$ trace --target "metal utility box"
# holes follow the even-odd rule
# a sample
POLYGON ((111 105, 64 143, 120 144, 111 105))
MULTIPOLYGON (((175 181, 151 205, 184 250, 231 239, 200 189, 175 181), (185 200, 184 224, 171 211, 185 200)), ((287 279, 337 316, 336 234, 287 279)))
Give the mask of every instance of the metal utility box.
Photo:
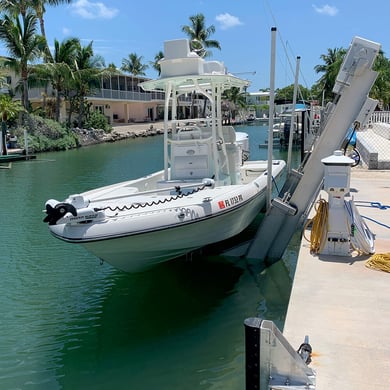
POLYGON ((344 156, 341 150, 336 150, 333 155, 322 159, 321 162, 325 165, 324 180, 324 190, 328 192, 331 195, 341 196, 347 194, 350 188, 350 178, 351 166, 354 162, 350 157, 344 156))
POLYGON ((329 200, 328 213, 328 226, 326 240, 320 254, 344 256, 349 256, 351 251, 350 236, 350 228, 345 208, 344 196, 349 193, 350 187, 350 182, 351 166, 354 161, 348 157, 344 156, 341 150, 336 150, 333 155, 322 159, 321 162, 325 165, 324 186, 324 190, 327 191, 329 200))

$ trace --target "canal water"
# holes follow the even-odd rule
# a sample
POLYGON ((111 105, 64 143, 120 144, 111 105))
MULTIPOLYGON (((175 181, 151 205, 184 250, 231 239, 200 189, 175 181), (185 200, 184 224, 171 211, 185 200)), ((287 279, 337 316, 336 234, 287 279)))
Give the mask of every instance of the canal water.
MULTIPOLYGON (((162 136, 158 136, 99 145, 65 152, 40 154, 35 161, 13 163, 12 169, 0 169, 1 224, 0 279, 0 389, 244 389, 245 378, 244 319, 255 316, 273 320, 282 329, 296 263, 297 246, 292 243, 281 261, 266 269, 262 264, 250 270, 242 259, 218 255, 213 251, 207 251, 166 263, 140 274, 126 274, 100 262, 81 247, 53 239, 43 221, 45 200, 52 198, 61 200, 70 194, 140 176, 162 168, 162 136)), ((251 138, 251 159, 266 158, 266 150, 258 147, 266 138, 267 128, 263 126, 248 126, 237 130, 248 131, 251 138)), ((243 236, 252 234, 256 224, 252 224, 243 236)))

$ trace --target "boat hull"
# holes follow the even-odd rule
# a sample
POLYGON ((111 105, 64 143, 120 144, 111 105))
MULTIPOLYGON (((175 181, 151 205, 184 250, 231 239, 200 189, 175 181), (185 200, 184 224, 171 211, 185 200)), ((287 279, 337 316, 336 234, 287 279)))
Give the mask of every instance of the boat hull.
POLYGON ((265 192, 263 191, 246 203, 222 213, 202 219, 160 230, 130 235, 123 237, 101 240, 82 244, 86 249, 101 259, 126 272, 141 272, 157 264, 186 254, 201 247, 233 237, 241 232, 249 225, 265 205, 265 192))
MULTIPOLYGON (((49 225, 49 229, 55 237, 68 242, 80 244, 100 259, 126 272, 138 272, 146 270, 154 265, 183 255, 201 247, 228 239, 242 232, 254 219, 265 205, 267 188, 266 162, 255 162, 249 161, 243 166, 241 175, 247 179, 246 184, 206 187, 180 196, 170 195, 171 189, 164 188, 146 193, 134 191, 135 186, 141 188, 155 186, 161 178, 161 172, 136 180, 96 189, 80 195, 83 199, 88 199, 88 210, 96 210, 106 205, 99 218, 99 211, 94 216, 92 211, 87 212, 88 217, 74 216, 69 211, 64 219, 49 225), (137 207, 123 207, 130 204, 137 207), (109 206, 119 205, 117 208, 109 206)), ((277 183, 286 165, 282 160, 272 166, 273 181, 277 183)), ((78 209, 79 215, 83 211, 78 209)))

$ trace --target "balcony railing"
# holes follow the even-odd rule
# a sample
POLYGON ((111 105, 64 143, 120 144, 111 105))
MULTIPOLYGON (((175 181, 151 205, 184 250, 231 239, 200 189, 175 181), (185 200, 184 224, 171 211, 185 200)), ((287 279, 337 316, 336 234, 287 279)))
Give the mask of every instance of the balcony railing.
MULTIPOLYGON (((164 100, 164 92, 147 92, 129 91, 125 91, 109 89, 101 89, 97 90, 94 90, 93 94, 86 97, 91 99, 95 98, 111 100, 120 100, 139 101, 143 101, 164 100)), ((38 98, 40 101, 45 93, 48 97, 54 97, 53 90, 51 89, 46 90, 42 88, 33 88, 29 90, 29 99, 37 100, 38 98)), ((19 98, 21 94, 16 94, 16 97, 19 98)))
POLYGON ((373 123, 381 122, 382 123, 390 123, 390 111, 374 111, 372 115, 371 114, 370 122, 373 123))
POLYGON ((103 89, 99 90, 95 90, 93 95, 89 96, 91 98, 96 98, 111 99, 120 100, 141 101, 164 100, 164 93, 160 92, 146 92, 130 91, 126 91, 107 89, 103 89))

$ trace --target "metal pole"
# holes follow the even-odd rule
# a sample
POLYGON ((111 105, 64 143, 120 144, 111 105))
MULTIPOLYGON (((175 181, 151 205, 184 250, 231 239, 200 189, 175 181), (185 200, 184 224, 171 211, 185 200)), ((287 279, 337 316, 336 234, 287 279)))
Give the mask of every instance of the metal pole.
POLYGON ((25 152, 26 158, 27 158, 29 154, 28 139, 27 131, 28 130, 24 129, 24 142, 25 152))
MULTIPOLYGON (((165 94, 164 117, 164 180, 168 180, 168 131, 169 109, 169 103, 172 92, 172 84, 168 82, 165 90, 165 94)), ((176 97, 176 92, 174 97, 172 94, 172 114, 171 112, 172 120, 172 124, 173 122, 173 118, 174 114, 173 110, 176 108, 174 104, 176 97)))
MULTIPOLYGON (((218 95, 222 94, 222 89, 220 83, 215 83, 211 82, 212 91, 211 94, 212 98, 211 101, 212 115, 211 113, 212 123, 212 134, 213 140, 217 140, 217 119, 218 121, 217 103, 220 105, 220 101, 217 102, 217 97, 218 95)), ((220 171, 218 165, 218 157, 217 159, 218 153, 217 146, 216 142, 213 142, 212 147, 213 158, 214 162, 215 178, 218 183, 220 176, 220 171)))
POLYGON ((244 321, 245 331, 245 356, 246 390, 260 390, 260 329, 262 321, 260 318, 253 318, 248 318, 244 321))
POLYGON ((6 123, 7 122, 3 121, 1 123, 1 128, 0 147, 0 155, 6 155, 8 154, 7 149, 7 143, 6 139, 7 129, 6 123))
MULTIPOLYGON (((291 169, 291 162, 293 137, 295 129, 295 121, 296 115, 295 111, 296 107, 296 101, 298 86, 299 73, 300 65, 300 58, 299 56, 297 57, 296 66, 295 79, 293 97, 292 110, 291 117, 291 121, 289 137, 288 149, 287 168, 287 172, 290 173, 291 169)), ((304 130, 302 127, 302 132, 301 136, 303 140, 304 134, 304 130)), ((297 135, 299 130, 298 127, 298 123, 297 126, 297 135)))
POLYGON ((267 179, 267 211, 269 211, 271 207, 272 193, 272 171, 273 149, 273 130, 274 106, 275 84, 275 59, 276 37, 276 27, 271 27, 271 53, 270 76, 270 94, 269 117, 268 145, 268 161, 267 172, 268 172, 267 179))

